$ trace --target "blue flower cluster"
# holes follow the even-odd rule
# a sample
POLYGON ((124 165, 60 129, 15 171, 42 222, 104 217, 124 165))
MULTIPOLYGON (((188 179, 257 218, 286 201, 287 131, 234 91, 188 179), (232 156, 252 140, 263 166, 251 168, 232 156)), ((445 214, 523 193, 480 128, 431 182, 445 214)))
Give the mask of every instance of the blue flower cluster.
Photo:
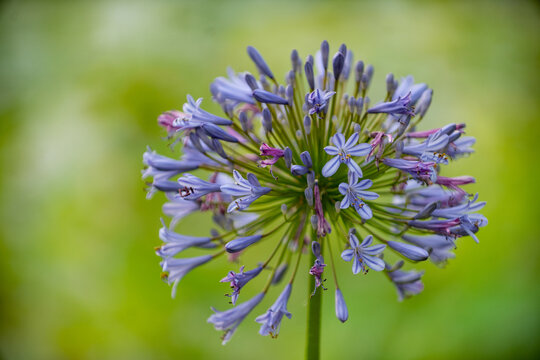
POLYGON ((173 297, 180 280, 190 271, 223 255, 240 269, 227 272, 220 282, 230 284, 230 309, 217 311, 207 319, 218 330, 224 331, 223 342, 227 342, 240 324, 275 286, 289 277, 273 304, 254 320, 261 325, 259 334, 277 337, 284 317, 292 318, 287 308, 297 273, 314 277, 314 294, 326 290, 325 272, 333 271, 336 317, 344 323, 350 317, 344 295, 337 282, 332 247, 339 249, 342 260, 352 262, 352 274, 367 274, 369 270, 384 274, 396 288, 399 301, 423 291, 422 272, 404 269, 406 262, 413 264, 429 259, 439 266, 454 256, 456 241, 464 236, 478 241, 477 233, 488 221, 479 211, 486 205, 463 187, 476 181, 471 176, 443 177, 444 168, 460 157, 471 154, 475 138, 465 136, 465 124, 450 124, 439 128, 420 130, 420 123, 432 103, 433 91, 424 83, 415 83, 411 75, 397 81, 391 73, 386 78, 386 91, 381 102, 372 105, 368 93, 373 76, 373 66, 354 60, 354 54, 343 44, 331 59, 329 45, 325 40, 314 56, 308 55, 303 62, 295 49, 291 54, 291 68, 281 85, 261 54, 252 46, 246 49, 257 73, 228 71, 228 77, 218 77, 210 86, 213 101, 222 109, 224 116, 219 116, 202 109, 202 100, 188 96, 181 110, 168 111, 159 116, 158 124, 165 129, 172 147, 180 147, 181 156, 167 157, 148 149, 143 156, 143 179, 148 178, 148 199, 158 192, 165 194, 164 214, 172 220, 158 231, 163 244, 155 252, 161 258, 162 278, 173 287, 173 297), (193 228, 183 219, 193 214, 206 214, 215 224, 214 230, 198 229, 199 234, 188 234, 193 228), (266 281, 250 300, 237 303, 244 292, 266 276, 266 281), (250 258, 246 253, 255 246, 267 249, 250 258), (311 260, 306 259, 309 248, 312 253, 311 260))

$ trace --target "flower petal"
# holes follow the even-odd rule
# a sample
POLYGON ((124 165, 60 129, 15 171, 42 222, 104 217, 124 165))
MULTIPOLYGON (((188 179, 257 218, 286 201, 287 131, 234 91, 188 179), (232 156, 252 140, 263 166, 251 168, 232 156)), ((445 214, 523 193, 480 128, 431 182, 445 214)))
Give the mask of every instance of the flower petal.
POLYGON ((369 235, 365 237, 363 241, 360 245, 362 247, 367 247, 371 245, 373 241, 373 236, 371 235, 369 235))
POLYGON ((356 205, 355 207, 358 214, 360 215, 362 219, 367 220, 371 219, 373 216, 372 210, 371 209, 367 204, 363 203, 362 202, 363 206, 356 205))
POLYGON ((240 196, 247 195, 251 193, 251 189, 246 187, 234 184, 225 184, 220 186, 220 188, 223 193, 235 196, 240 196))
POLYGON ((343 146, 345 143, 345 137, 340 133, 336 133, 332 138, 332 142, 335 146, 339 148, 343 148, 343 146))
POLYGON ((372 255, 371 256, 380 254, 386 247, 386 245, 382 244, 379 244, 371 246, 368 248, 363 250, 363 254, 370 255, 372 255))
POLYGON ((378 198, 379 198, 379 194, 369 191, 360 191, 356 193, 360 196, 358 197, 360 197, 365 200, 374 200, 378 198))
POLYGON ((362 258, 368 267, 376 271, 380 271, 384 270, 385 266, 385 265, 383 260, 379 258, 367 255, 366 256, 362 256, 362 258))
POLYGON ((354 259, 352 269, 353 274, 357 274, 361 272, 362 272, 363 268, 358 256, 355 256, 354 259))
POLYGON ((357 183, 358 181, 358 174, 355 172, 349 171, 348 174, 348 182, 351 186, 357 183))
POLYGON ((349 237, 349 242, 352 248, 354 249, 358 247, 359 247, 359 242, 357 236, 353 234, 352 233, 349 237))
POLYGON ((337 147, 333 146, 326 146, 324 149, 327 154, 334 156, 338 154, 339 153, 339 149, 337 147))
POLYGON ((426 250, 416 246, 399 242, 392 241, 388 241, 388 246, 398 252, 402 255, 412 260, 417 261, 421 261, 425 260, 429 257, 429 253, 426 250))
POLYGON ((247 178, 251 186, 257 187, 261 187, 261 186, 258 180, 254 174, 248 173, 247 176, 247 178))
POLYGON ((354 250, 350 249, 345 249, 341 254, 342 259, 346 261, 351 261, 352 258, 354 253, 354 250))
POLYGON ((360 167, 354 160, 350 159, 349 160, 347 163, 347 165, 350 170, 350 171, 354 172, 360 177, 362 177, 362 171, 360 167))
POLYGON ((371 150, 371 145, 367 143, 362 143, 346 150, 352 156, 363 156, 368 155, 371 150))
POLYGON ((350 205, 350 197, 347 195, 345 195, 345 196, 342 201, 341 200, 340 207, 341 209, 345 209, 349 207, 350 205))
POLYGON ((342 195, 346 195, 349 188, 349 185, 346 183, 341 183, 338 187, 339 191, 342 195))
POLYGON ((359 138, 359 134, 356 132, 352 134, 347 141, 344 146, 345 149, 347 149, 351 148, 357 143, 359 138))
POLYGON ((233 176, 235 181, 238 185, 242 185, 248 187, 250 187, 250 185, 248 181, 244 179, 240 173, 236 170, 233 170, 233 176))
POLYGON ((335 174, 339 168, 340 164, 339 160, 339 156, 336 156, 328 161, 324 166, 322 170, 322 175, 325 177, 329 177, 335 174))
POLYGON ((357 183, 358 184, 353 185, 354 189, 358 191, 363 190, 370 188, 373 184, 373 181, 369 179, 364 179, 357 183))

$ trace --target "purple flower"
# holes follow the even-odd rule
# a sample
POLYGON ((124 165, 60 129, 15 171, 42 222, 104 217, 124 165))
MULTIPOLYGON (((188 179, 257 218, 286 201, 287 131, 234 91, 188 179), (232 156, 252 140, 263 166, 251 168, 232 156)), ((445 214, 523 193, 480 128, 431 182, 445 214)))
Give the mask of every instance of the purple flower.
POLYGON ((360 272, 368 273, 368 267, 376 271, 380 271, 384 270, 384 261, 375 256, 382 253, 386 246, 383 244, 375 245, 371 246, 373 239, 373 235, 368 235, 360 245, 357 237, 353 233, 349 233, 349 240, 351 249, 347 249, 342 252, 341 256, 343 260, 348 261, 353 260, 352 273, 357 274, 360 272))
POLYGON ((240 272, 236 273, 232 271, 229 272, 226 277, 219 281, 222 282, 230 282, 230 285, 233 290, 233 295, 226 295, 231 297, 231 301, 233 305, 235 305, 241 289, 252 279, 259 275, 263 268, 260 266, 250 271, 244 272, 244 266, 240 267, 240 272))
POLYGON ((316 113, 319 114, 326 108, 329 100, 336 93, 333 91, 327 91, 317 89, 310 93, 306 97, 306 102, 308 106, 309 110, 309 114, 312 115, 316 113))
POLYGON ((483 215, 479 214, 472 214, 468 215, 462 215, 459 219, 459 225, 452 227, 448 230, 451 235, 459 237, 468 235, 472 237, 476 243, 479 243, 479 240, 475 234, 479 229, 481 227, 487 225, 488 221, 483 215))
POLYGON ((200 209, 200 204, 195 201, 186 200, 181 198, 170 198, 171 201, 163 204, 162 209, 164 214, 172 218, 170 225, 171 228, 174 228, 177 223, 186 216, 200 209))
POLYGON ((179 191, 182 187, 175 181, 166 180, 170 174, 166 173, 154 176, 153 182, 149 184, 149 186, 146 198, 150 200, 156 191, 160 191, 166 193, 166 195, 170 195, 175 193, 179 191))
POLYGON ((181 112, 177 110, 173 110, 162 113, 158 118, 158 125, 161 126, 166 129, 167 132, 170 136, 180 128, 174 125, 174 121, 178 118, 182 118, 188 116, 188 115, 181 112))
POLYGON ((289 283, 284 289, 273 305, 270 307, 266 313, 259 316, 255 319, 255 321, 262 324, 259 333, 264 336, 270 335, 272 338, 276 338, 279 332, 281 322, 284 315, 291 320, 292 315, 287 311, 287 303, 289 299, 291 293, 292 285, 289 283))
POLYGON ((408 222, 409 226, 416 228, 429 230, 438 233, 443 234, 450 235, 449 228, 460 225, 460 221, 459 218, 448 220, 426 220, 428 221, 412 220, 408 222))
POLYGON ((451 123, 453 124, 449 124, 442 128, 437 128, 429 130, 424 131, 408 132, 406 136, 408 138, 426 138, 433 134, 438 132, 442 130, 442 132, 448 135, 457 130, 457 131, 461 131, 465 128, 465 124, 459 124, 451 123))
POLYGON ((176 292, 177 286, 180 280, 189 272, 193 269, 210 261, 214 257, 211 255, 206 255, 197 257, 189 258, 167 258, 163 260, 160 264, 162 267, 163 272, 169 272, 161 276, 168 281, 169 285, 173 282, 172 296, 174 299, 176 292))
POLYGON ((315 276, 315 286, 314 290, 310 296, 314 296, 318 288, 321 287, 326 290, 323 285, 322 275, 326 266, 324 259, 321 254, 321 250, 320 245, 317 241, 312 241, 312 251, 316 258, 313 266, 309 269, 309 274, 315 276))
POLYGON ((322 169, 322 175, 325 177, 329 177, 336 173, 342 163, 346 164, 351 172, 355 172, 360 177, 362 177, 362 171, 359 165, 350 158, 353 156, 363 156, 368 155, 371 149, 371 144, 363 143, 355 145, 358 142, 359 136, 356 132, 345 142, 345 137, 340 133, 335 134, 332 138, 332 143, 336 146, 328 146, 324 148, 326 153, 334 157, 327 162, 322 169))
POLYGON ((407 194, 407 202, 414 207, 423 207, 431 203, 436 202, 442 207, 452 207, 461 204, 467 194, 463 191, 448 191, 437 185, 434 185, 414 190, 407 194))
POLYGON ((352 205, 360 216, 365 220, 369 220, 373 215, 371 208, 363 200, 376 200, 379 196, 377 193, 364 190, 369 188, 373 185, 373 181, 369 179, 359 181, 358 175, 354 172, 348 172, 348 183, 341 183, 339 186, 339 192, 346 197, 344 197, 340 204, 340 208, 345 209, 352 205))
POLYGON ((446 207, 437 209, 432 212, 432 216, 442 218, 454 218, 459 217, 465 214, 478 211, 482 209, 486 204, 486 202, 477 202, 478 198, 478 193, 472 199, 467 201, 467 202, 460 205, 450 207, 446 207))
POLYGON ((241 198, 232 201, 227 208, 227 212, 231 212, 235 210, 244 210, 252 203, 261 196, 266 194, 272 190, 266 187, 261 186, 255 175, 248 173, 247 176, 247 180, 242 177, 238 171, 233 170, 233 175, 235 180, 235 184, 226 184, 221 186, 221 191, 224 193, 235 196, 242 196, 241 198))
POLYGON ((475 234, 480 229, 478 228, 487 225, 487 219, 483 216, 479 214, 473 214, 469 215, 463 215, 458 218, 446 220, 435 220, 421 221, 415 220, 409 221, 409 225, 416 228, 429 230, 443 235, 457 237, 466 236, 470 236, 478 243, 479 241, 475 234))
POLYGON ((216 244, 212 242, 212 238, 208 237, 198 237, 182 235, 175 232, 166 227, 166 226, 162 219, 163 227, 159 231, 159 238, 166 243, 156 249, 156 254, 165 259, 169 258, 190 247, 211 248, 215 248, 216 244))
POLYGON ((431 89, 426 89, 422 94, 419 99, 415 110, 417 114, 421 117, 424 117, 431 103, 433 94, 433 90, 431 89))
POLYGON ((452 178, 448 177, 438 176, 435 182, 440 185, 444 186, 450 189, 460 192, 464 192, 460 187, 459 189, 459 185, 464 185, 468 184, 475 183, 475 179, 473 177, 467 176, 460 176, 452 178))
POLYGON ((419 100, 421 96, 428 88, 426 84, 422 83, 414 84, 414 77, 410 75, 402 79, 393 95, 392 100, 395 100, 401 97, 401 98, 408 94, 412 95, 411 96, 411 105, 414 105, 419 100))
POLYGON ((331 232, 331 228, 324 215, 321 199, 319 187, 316 183, 313 190, 315 203, 315 215, 317 219, 317 236, 322 237, 331 232))
POLYGON ((173 122, 173 126, 177 127, 181 131, 183 130, 197 128, 204 124, 225 125, 232 125, 232 121, 223 118, 212 114, 205 111, 200 108, 203 99, 199 98, 196 102, 191 95, 187 95, 187 100, 188 102, 183 105, 183 111, 188 116, 179 117, 173 122))
POLYGON ((347 306, 341 291, 339 288, 336 288, 335 295, 335 306, 336 316, 343 324, 348 318, 348 311, 347 306))
POLYGON ((424 183, 431 184, 437 180, 437 175, 436 168, 437 164, 433 162, 428 162, 424 163, 420 161, 413 161, 409 160, 385 158, 381 160, 388 166, 396 168, 401 170, 411 175, 415 179, 420 181, 424 183))
POLYGON ((315 259, 314 265, 310 268, 309 273, 309 274, 314 276, 315 278, 315 288, 311 296, 315 295, 316 291, 318 287, 321 287, 326 290, 322 285, 323 281, 321 277, 324 271, 324 267, 326 267, 326 265, 321 255, 320 258, 315 259))
MULTIPOLYGON (((404 154, 408 154, 419 157, 425 156, 429 156, 428 154, 441 152, 445 149, 449 142, 449 136, 441 129, 435 133, 428 136, 426 140, 421 143, 408 145, 403 147, 402 151, 404 154)), ((439 161, 445 154, 442 154, 438 157, 439 161)), ((446 164, 448 163, 448 158, 445 156, 446 164)), ((427 160, 421 159, 425 162, 427 160)))
POLYGON ((213 192, 219 192, 221 185, 217 183, 213 183, 205 181, 193 175, 189 174, 184 174, 181 178, 177 179, 179 184, 185 188, 180 189, 180 195, 184 198, 190 200, 194 200, 198 199, 203 196, 213 192))
POLYGON ((451 143, 447 147, 446 151, 449 156, 454 159, 462 155, 467 155, 473 153, 474 151, 472 148, 476 141, 475 137, 462 137, 451 143))
POLYGON ((386 273, 395 286, 398 293, 398 300, 401 301, 405 298, 418 294, 423 291, 424 287, 421 278, 424 273, 423 271, 419 272, 413 270, 411 271, 400 270, 404 263, 401 260, 392 267, 389 266, 389 264, 385 264, 386 269, 386 273))
POLYGON ((231 102, 235 105, 239 103, 255 104, 252 94, 252 90, 246 82, 245 74, 235 74, 231 68, 227 68, 228 78, 222 77, 216 78, 210 87, 210 89, 215 99, 222 105, 231 102))
POLYGON ((370 108, 367 112, 370 113, 386 113, 392 115, 403 115, 414 116, 414 111, 412 107, 411 100, 411 93, 409 93, 404 98, 399 97, 393 101, 381 103, 370 108))
POLYGON ((371 149, 367 157, 367 161, 371 161, 371 158, 377 146, 379 149, 375 157, 376 161, 377 167, 379 166, 379 161, 382 157, 385 147, 387 143, 393 143, 393 138, 391 134, 388 134, 382 131, 376 131, 378 132, 373 132, 369 135, 374 138, 370 143, 371 149), (387 139, 385 142, 385 138, 387 139))
MULTIPOLYGON (((353 66, 353 54, 343 43, 332 60, 328 42, 324 41, 319 52, 305 57, 304 68, 296 49, 291 55, 292 70, 287 72, 283 82, 278 81, 259 52, 251 46, 246 50, 261 74, 237 73, 228 68, 228 76, 216 78, 211 85, 212 100, 219 104, 225 115, 215 115, 201 109, 201 99, 195 100, 189 95, 182 111, 172 110, 159 115, 158 124, 166 130, 170 148, 180 147, 181 157, 167 158, 148 150, 143 157, 145 164, 144 177, 150 178, 148 197, 161 190, 167 199, 162 211, 173 219, 160 229, 161 246, 156 249, 166 278, 173 287, 173 295, 179 280, 194 268, 222 254, 236 264, 240 255, 265 264, 229 271, 221 281, 232 287, 229 295, 233 309, 213 314, 208 321, 224 332, 223 343, 230 339, 237 327, 292 265, 291 282, 284 287, 272 306, 256 319, 262 335, 277 336, 284 316, 290 317, 287 306, 296 272, 313 275, 312 295, 325 289, 325 260, 321 253, 321 245, 330 246, 344 239, 328 236, 331 231, 342 233, 342 225, 358 224, 362 237, 352 228, 346 236, 347 246, 339 249, 342 259, 351 262, 353 274, 382 271, 396 286, 400 300, 422 291, 421 272, 402 270, 403 261, 391 266, 383 261, 383 252, 391 251, 405 260, 422 261, 428 258, 437 265, 452 257, 457 239, 471 236, 476 242, 479 229, 487 224, 487 219, 479 213, 486 204, 466 192, 464 185, 475 182, 470 176, 445 177, 450 160, 471 153, 475 138, 464 137, 464 124, 452 124, 423 131, 421 123, 431 104, 433 92, 425 83, 415 84, 412 76, 405 77, 398 83, 391 72, 386 78, 385 100, 369 100, 374 67, 361 61, 356 62, 351 83, 347 82, 353 66), (174 232, 175 224, 193 212, 213 219, 210 235, 201 237, 196 228, 192 235, 185 230, 195 227, 184 219, 181 234, 174 232), (275 270, 257 296, 241 304, 236 300, 244 288, 258 286, 251 279, 259 276, 268 265, 275 270), (292 261, 295 251, 299 257, 310 243, 314 256, 302 271, 302 261, 292 261), (190 251, 211 251, 211 255, 180 259, 173 258, 186 249, 190 251), (272 173, 274 165, 279 167, 279 179, 272 173), (380 240, 374 246, 373 236, 380 240)), ((335 314, 344 323, 349 317, 347 304, 336 280, 335 289, 335 314)))
POLYGON ((158 177, 161 179, 167 179, 184 172, 194 170, 199 167, 199 163, 194 161, 175 160, 165 156, 158 154, 149 147, 143 155, 143 164, 149 167, 143 171, 143 179, 149 176, 158 177))
POLYGON ((244 319, 260 302, 264 298, 264 293, 260 293, 251 299, 232 308, 226 311, 222 312, 212 308, 215 313, 208 318, 207 322, 214 324, 215 329, 221 331, 225 331, 221 341, 223 345, 227 343, 233 335, 239 325, 244 319))
POLYGON ((428 162, 433 162, 437 164, 441 164, 448 165, 449 161, 449 157, 444 153, 434 152, 432 152, 427 151, 422 153, 419 157, 421 161, 425 163, 428 162))
POLYGON ((205 153, 214 151, 204 144, 198 143, 199 146, 200 144, 204 152, 201 152, 195 145, 189 137, 185 141, 184 147, 182 150, 183 153, 182 160, 187 161, 196 162, 200 165, 205 165, 218 166, 222 164, 226 164, 229 162, 222 160, 216 161, 209 158, 205 153))
POLYGON ((273 158, 269 159, 261 160, 260 164, 263 168, 269 165, 271 166, 277 162, 280 158, 284 156, 285 151, 277 148, 273 148, 264 143, 262 143, 259 150, 260 150, 260 156, 270 156, 273 158))

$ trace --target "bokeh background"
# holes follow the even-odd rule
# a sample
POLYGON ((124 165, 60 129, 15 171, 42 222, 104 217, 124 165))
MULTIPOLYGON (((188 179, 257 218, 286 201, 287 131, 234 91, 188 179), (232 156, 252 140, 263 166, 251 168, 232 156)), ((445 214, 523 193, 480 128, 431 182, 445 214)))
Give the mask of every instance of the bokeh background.
MULTIPOLYGON (((255 71, 245 52, 246 44, 257 47, 280 78, 288 71, 290 51, 295 47, 303 57, 315 52, 323 38, 330 41, 332 52, 344 41, 358 58, 376 66, 371 98, 382 97, 387 72, 401 76, 412 74, 436 90, 424 128, 455 122, 467 122, 467 132, 477 137, 476 154, 447 167, 451 175, 472 174, 478 183, 466 188, 488 202, 484 212, 491 224, 479 232, 480 242, 460 241, 456 259, 443 269, 425 263, 425 293, 399 304, 393 287, 380 273, 353 277, 348 264, 340 265, 342 287, 349 306, 350 318, 344 326, 334 317, 333 292, 324 293, 322 358, 363 359, 425 359, 532 358, 540 353, 540 315, 538 203, 538 153, 539 115, 540 13, 538 3, 517 1, 457 2, 342 2, 338 1, 162 2, 34 2, 5 1, 0 4, 0 235, 0 359, 295 359, 303 358, 307 281, 299 277, 289 305, 293 320, 285 320, 277 340, 259 336, 253 315, 247 318, 227 347, 220 344, 219 335, 206 321, 212 305, 225 309, 227 286, 217 282, 232 266, 222 259, 190 274, 183 281, 176 299, 171 299, 169 288, 159 278, 158 258, 154 254, 163 198, 146 201, 140 174, 142 154, 147 144, 169 155, 155 118, 162 111, 181 107, 187 93, 204 98, 207 109, 218 112, 218 107, 210 101, 209 83, 230 65, 235 69, 255 71)), ((197 234, 210 226, 204 218, 195 217, 181 225, 197 234)), ((252 315, 260 314, 274 299, 276 291, 252 315)), ((244 289, 246 298, 257 290, 244 289)))

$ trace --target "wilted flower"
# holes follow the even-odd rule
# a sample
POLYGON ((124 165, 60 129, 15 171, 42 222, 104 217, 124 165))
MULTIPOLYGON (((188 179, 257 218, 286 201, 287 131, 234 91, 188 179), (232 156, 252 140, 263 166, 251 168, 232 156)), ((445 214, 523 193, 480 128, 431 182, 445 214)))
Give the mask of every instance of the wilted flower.
POLYGON ((375 68, 361 61, 353 63, 353 53, 343 44, 332 57, 329 45, 325 40, 316 56, 309 55, 303 65, 297 50, 291 53, 292 69, 281 86, 260 52, 251 46, 246 50, 259 75, 228 70, 228 77, 218 77, 211 85, 212 98, 224 112, 223 117, 201 109, 202 101, 189 95, 181 110, 166 111, 157 119, 174 146, 181 146, 181 157, 163 156, 149 149, 143 154, 143 178, 148 178, 148 197, 163 191, 167 199, 162 211, 173 220, 159 230, 159 237, 164 243, 155 250, 161 258, 162 276, 175 290, 178 283, 187 273, 223 254, 232 254, 228 260, 242 263, 239 273, 231 271, 221 281, 230 283, 232 309, 217 312, 207 320, 224 332, 223 343, 227 342, 240 324, 274 286, 288 275, 288 282, 272 306, 255 320, 261 324, 260 334, 277 336, 284 316, 292 318, 287 309, 296 275, 313 276, 314 296, 322 296, 326 277, 333 278, 336 317, 343 322, 349 318, 349 312, 337 280, 334 263, 339 257, 352 263, 353 274, 367 273, 369 269, 385 273, 396 287, 400 299, 422 292, 421 272, 402 269, 403 261, 391 266, 383 260, 383 254, 415 261, 431 260, 438 265, 453 257, 456 239, 470 237, 477 241, 478 230, 487 224, 487 219, 478 212, 486 205, 463 189, 476 180, 469 176, 446 177, 444 167, 462 155, 473 153, 474 138, 462 136, 466 125, 454 123, 432 129, 417 129, 433 99, 433 91, 424 83, 415 83, 411 75, 399 80, 392 74, 386 75, 385 100, 370 106, 368 95, 375 68), (206 215, 216 224, 209 234, 203 234, 187 219, 194 213, 206 215), (241 290, 256 287, 263 274, 267 274, 266 285, 251 300, 235 304, 241 290), (310 243, 313 256, 307 267, 304 260, 310 243), (250 258, 254 247, 265 249, 255 258, 250 258), (245 272, 244 262, 258 265, 245 272), (332 254, 332 247, 341 251, 332 254), (192 252, 204 253, 183 256, 192 252))

